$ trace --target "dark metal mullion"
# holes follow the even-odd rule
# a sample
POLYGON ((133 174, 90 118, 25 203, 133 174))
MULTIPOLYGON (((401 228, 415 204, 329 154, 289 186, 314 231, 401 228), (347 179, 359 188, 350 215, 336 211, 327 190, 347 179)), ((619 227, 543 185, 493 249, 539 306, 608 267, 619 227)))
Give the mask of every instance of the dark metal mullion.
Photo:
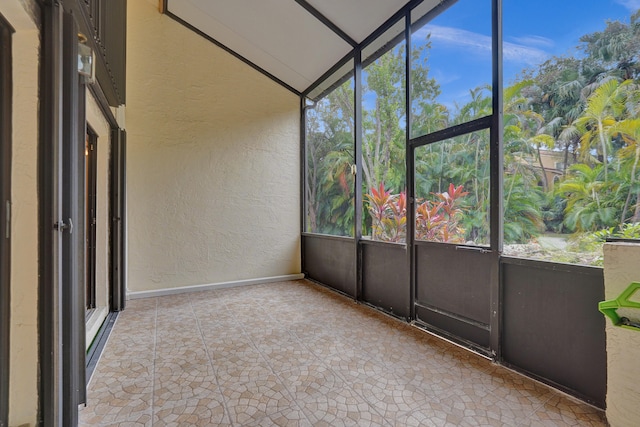
MULTIPOLYGON (((386 21, 379 27, 361 43, 353 48, 355 49, 350 52, 313 83, 308 88, 302 92, 302 96, 306 96, 311 92, 320 84, 341 67, 345 63, 347 59, 354 56, 357 49, 361 50, 380 36, 395 24, 399 20, 403 18, 405 12, 410 12, 415 7, 420 4, 424 0, 414 0, 408 4, 386 21)), ((369 64, 373 62, 380 56, 386 52, 381 48, 376 54, 372 55, 361 62, 364 69, 369 64)), ((334 84, 328 89, 322 92, 317 98, 319 99, 331 91, 330 89, 338 86, 349 78, 348 75, 339 79, 339 83, 334 84)), ((402 33, 398 35, 384 46, 389 46, 387 51, 396 45, 404 36, 402 33)), ((443 3, 433 8, 440 13, 449 6, 443 7, 443 3)), ((426 15, 436 17, 430 13, 426 15)), ((453 0, 449 0, 451 3, 453 0)))
POLYGON ((119 161, 121 148, 119 130, 117 127, 112 127, 110 138, 110 222, 110 254, 109 311, 119 311, 119 288, 121 287, 120 272, 121 266, 120 239, 121 219, 119 215, 120 207, 120 181, 119 177, 120 173, 119 161))
POLYGON ((412 75, 411 71, 412 67, 412 43, 411 36, 412 32, 411 15, 411 9, 407 9, 405 15, 405 29, 404 33, 405 39, 405 118, 406 125, 405 134, 405 159, 406 167, 405 176, 407 200, 406 215, 406 233, 407 266, 409 274, 410 306, 410 320, 415 320, 415 305, 416 297, 415 286, 416 282, 415 259, 415 166, 414 152, 416 150, 409 144, 412 133, 411 105, 412 93, 412 75))
POLYGON ((362 246, 359 244, 362 239, 363 202, 362 185, 362 175, 363 171, 362 162, 363 127, 362 124, 363 108, 362 104, 363 100, 361 49, 356 49, 354 57, 354 159, 356 167, 356 173, 354 181, 354 231, 355 255, 356 299, 361 301, 363 288, 362 273, 362 246))
POLYGON ((404 6, 382 24, 360 43, 359 47, 362 49, 375 40, 400 20, 404 19, 406 11, 410 11, 424 1, 422 0, 411 0, 404 6))
POLYGON ((126 301, 127 279, 126 275, 127 245, 126 246, 127 238, 126 232, 127 222, 127 200, 126 196, 127 180, 126 168, 127 158, 127 134, 126 129, 119 129, 121 150, 120 155, 119 183, 120 199, 119 213, 121 218, 120 223, 120 249, 120 286, 119 290, 120 294, 120 302, 119 311, 126 309, 126 301))
POLYGON ((411 146, 415 148, 453 138, 462 135, 493 127, 493 116, 486 116, 481 118, 477 119, 457 125, 438 131, 412 139, 409 142, 411 146))
POLYGON ((110 237, 110 311, 123 311, 126 305, 126 279, 125 268, 126 252, 125 248, 126 208, 126 131, 116 128, 111 128, 110 187, 110 237))
POLYGON ((10 227, 12 144, 12 99, 13 91, 12 68, 12 29, 0 14, 0 94, 0 165, 0 305, 0 426, 8 426, 9 398, 9 380, 10 358, 9 346, 10 342, 10 259, 11 240, 10 227))
MULTIPOLYGON (((301 96, 300 99, 300 178, 300 230, 301 236, 306 230, 307 206, 307 202, 308 202, 306 193, 307 183, 307 160, 306 127, 306 113, 307 109, 305 97, 301 96)), ((301 238, 300 242, 301 271, 305 273, 305 239, 301 238)))
POLYGON ((491 204, 491 249, 501 254, 503 242, 502 234, 503 216, 502 208, 503 202, 502 192, 503 152, 503 87, 502 44, 503 39, 502 24, 502 0, 493 0, 492 20, 493 24, 492 50, 493 54, 493 88, 491 144, 491 193, 492 197, 491 204))
MULTIPOLYGON (((86 289, 84 281, 86 277, 86 259, 88 255, 86 245, 86 218, 85 211, 87 202, 85 194, 86 176, 85 171, 87 159, 84 154, 87 131, 86 118, 86 86, 83 81, 81 77, 77 81, 78 92, 77 103, 77 125, 76 129, 77 139, 76 147, 77 153, 76 168, 75 175, 79 178, 77 192, 77 216, 80 235, 75 237, 78 250, 77 262, 81 267, 78 271, 78 282, 75 287, 77 291, 75 304, 76 316, 75 332, 77 333, 76 342, 75 368, 77 373, 77 401, 79 405, 87 402, 86 387, 86 318, 85 295, 86 289)), ((95 249, 93 253, 94 295, 95 299, 95 249)), ((98 166, 94 164, 94 184, 96 183, 95 174, 98 166)), ((74 73, 79 77, 76 68, 74 73)), ((95 196, 92 202, 95 207, 95 196)), ((77 33, 73 39, 77 40, 77 33)), ((77 58, 77 52, 73 59, 77 58)))
POLYGON ((333 22, 326 17, 306 1, 304 0, 294 0, 315 18, 322 23, 327 27, 333 32, 353 47, 357 47, 358 43, 333 22))
POLYGON ((119 204, 118 198, 120 193, 119 188, 119 170, 118 166, 119 150, 119 131, 117 126, 111 126, 110 138, 109 179, 109 273, 109 311, 116 311, 118 294, 114 291, 120 286, 119 272, 120 268, 118 264, 120 259, 119 242, 119 230, 120 226, 118 218, 119 204))
POLYGON ((77 68, 78 46, 78 29, 75 18, 71 13, 64 13, 63 22, 63 47, 62 51, 63 73, 63 120, 62 169, 62 217, 59 219, 69 227, 61 231, 62 245, 61 261, 62 271, 62 352, 63 374, 62 417, 64 426, 75 426, 78 422, 78 406, 85 395, 84 368, 85 345, 84 326, 85 322, 84 291, 84 280, 85 257, 84 248, 85 240, 83 207, 84 203, 84 163, 85 135, 84 112, 80 109, 85 105, 80 100, 80 83, 77 68))
POLYGON ((495 358, 501 360, 501 335, 502 305, 500 257, 503 249, 503 116, 503 85, 502 44, 503 40, 502 21, 502 0, 492 0, 492 55, 493 69, 491 130, 490 135, 491 144, 490 149, 490 169, 491 173, 490 186, 490 243, 492 251, 492 261, 491 300, 490 305, 491 309, 490 326, 490 347, 495 358))
POLYGON ((61 157, 60 152, 62 141, 62 41, 62 6, 56 2, 48 1, 43 6, 41 37, 42 43, 39 82, 41 107, 39 129, 38 177, 39 185, 39 273, 38 324, 39 358, 40 362, 39 425, 54 426, 62 426, 62 341, 61 337, 62 319, 61 309, 62 305, 61 282, 59 261, 61 253, 61 233, 54 228, 54 224, 61 219, 61 204, 59 198, 61 191, 61 157))
MULTIPOLYGON (((322 83, 333 74, 347 63, 347 62, 352 61, 355 53, 355 49, 348 53, 333 66, 321 76, 305 90, 301 94, 302 97, 308 97, 308 94, 312 92, 316 87, 322 83)), ((312 100, 315 101, 322 98, 330 92, 354 76, 351 70, 340 78, 312 100)))
POLYGON ((87 238, 84 240, 87 242, 85 251, 87 258, 85 262, 86 268, 86 280, 87 284, 86 289, 86 310, 96 308, 96 213, 97 203, 96 199, 97 187, 97 137, 93 131, 86 130, 84 137, 88 139, 86 163, 86 193, 88 197, 85 202, 85 208, 86 228, 87 238))

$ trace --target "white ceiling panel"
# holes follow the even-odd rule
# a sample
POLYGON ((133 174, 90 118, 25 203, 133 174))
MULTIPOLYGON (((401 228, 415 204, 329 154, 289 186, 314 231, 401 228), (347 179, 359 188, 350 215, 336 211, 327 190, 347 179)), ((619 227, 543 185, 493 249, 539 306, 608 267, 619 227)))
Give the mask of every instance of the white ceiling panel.
MULTIPOLYGON (((307 89, 335 64, 354 48, 330 28, 332 24, 359 44, 407 4, 409 0, 307 0, 304 8, 295 0, 167 0, 166 8, 167 12, 185 22, 297 91, 302 93, 307 89), (327 26, 317 17, 305 7, 314 9, 330 22, 327 26)), ((366 56, 384 47, 386 43, 403 29, 403 23, 397 23, 380 38, 364 48, 366 56)), ((424 0, 413 12, 412 17, 414 21, 445 0, 424 0)))
POLYGON ((167 6, 168 11, 211 37, 217 41, 299 91, 303 91, 353 48, 293 0, 169 0, 167 6))
POLYGON ((403 0, 308 0, 308 3, 330 20, 356 41, 360 43, 383 23, 405 5, 409 1, 403 0))

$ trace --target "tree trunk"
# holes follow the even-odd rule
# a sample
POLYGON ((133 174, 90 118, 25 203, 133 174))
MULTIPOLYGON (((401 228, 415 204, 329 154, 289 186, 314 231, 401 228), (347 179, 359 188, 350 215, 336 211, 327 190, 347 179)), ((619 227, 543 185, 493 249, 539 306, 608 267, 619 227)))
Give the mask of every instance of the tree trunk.
POLYGON ((543 183, 543 187, 545 191, 549 191, 549 186, 547 177, 546 172, 546 168, 545 168, 541 157, 540 146, 539 144, 536 144, 536 147, 537 155, 539 163, 542 173, 543 183))
MULTIPOLYGON (((624 206, 622 213, 620 223, 620 227, 624 224, 626 220, 626 216, 632 194, 632 188, 635 181, 635 178, 637 166, 640 159, 640 145, 636 144, 635 157, 633 166, 632 168, 629 186, 629 190, 624 206)), ((633 222, 638 222, 639 218, 638 218, 640 206, 640 199, 637 198, 637 201, 633 218, 633 222)))
POLYGON ((608 173, 607 168, 608 170, 607 164, 608 160, 607 155, 607 150, 606 143, 603 126, 602 122, 599 119, 598 124, 598 130, 601 144, 602 154, 602 160, 604 171, 604 179, 605 183, 608 182, 608 173))

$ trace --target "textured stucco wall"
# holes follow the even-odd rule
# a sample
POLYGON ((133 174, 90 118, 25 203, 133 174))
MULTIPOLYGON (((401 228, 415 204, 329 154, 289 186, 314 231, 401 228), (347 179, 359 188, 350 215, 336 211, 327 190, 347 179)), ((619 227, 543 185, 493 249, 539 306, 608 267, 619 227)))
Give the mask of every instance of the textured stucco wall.
MULTIPOLYGON (((635 427, 640 425, 640 368, 640 331, 634 331, 616 327, 607 319, 606 333, 607 351, 607 386, 606 411, 607 419, 612 427, 635 427)), ((640 282, 640 244, 620 243, 607 243, 604 247, 605 298, 608 300, 617 298, 632 282, 640 282)), ((640 310, 629 311, 625 313, 618 310, 619 314, 637 321, 640 314, 640 310)), ((640 295, 636 294, 631 300, 640 301, 640 295)))
POLYGON ((13 115, 12 192, 11 258, 11 293, 9 425, 36 424, 38 390, 37 386, 38 364, 37 339, 38 246, 37 197, 38 91, 38 69, 39 39, 38 30, 19 0, 1 0, 0 12, 16 30, 12 38, 13 60, 13 115))
POLYGON ((127 157, 128 285, 130 291, 142 291, 300 273, 299 232, 299 98, 208 41, 158 12, 158 1, 128 1, 127 80, 127 157))

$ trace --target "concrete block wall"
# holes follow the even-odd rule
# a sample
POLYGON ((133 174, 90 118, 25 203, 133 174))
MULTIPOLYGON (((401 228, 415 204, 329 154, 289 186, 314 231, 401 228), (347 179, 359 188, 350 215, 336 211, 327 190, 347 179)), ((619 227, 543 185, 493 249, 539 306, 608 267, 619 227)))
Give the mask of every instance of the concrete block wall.
POLYGON ((279 85, 199 35, 159 12, 157 0, 128 1, 127 54, 127 103, 126 107, 127 151, 128 286, 130 292, 142 292, 294 274, 300 272, 300 134, 299 97, 279 85))

